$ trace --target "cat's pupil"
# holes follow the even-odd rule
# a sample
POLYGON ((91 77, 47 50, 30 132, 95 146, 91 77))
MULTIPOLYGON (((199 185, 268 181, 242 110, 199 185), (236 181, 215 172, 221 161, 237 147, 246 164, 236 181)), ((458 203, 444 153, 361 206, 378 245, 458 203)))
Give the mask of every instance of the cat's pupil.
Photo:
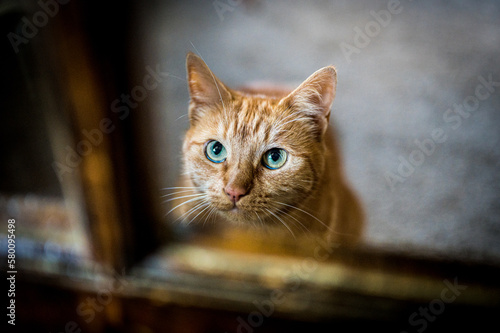
POLYGON ((279 160, 281 156, 281 154, 280 153, 275 151, 276 152, 272 152, 271 155, 271 159, 275 162, 279 160))
POLYGON ((219 155, 221 152, 223 147, 221 143, 215 143, 213 146, 212 151, 215 155, 219 155))

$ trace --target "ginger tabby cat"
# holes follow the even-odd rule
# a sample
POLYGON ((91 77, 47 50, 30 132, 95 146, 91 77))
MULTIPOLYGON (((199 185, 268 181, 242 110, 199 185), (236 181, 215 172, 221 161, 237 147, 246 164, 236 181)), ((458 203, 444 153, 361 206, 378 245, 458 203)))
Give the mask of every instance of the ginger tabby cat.
POLYGON ((180 219, 192 221, 196 219, 258 226, 279 226, 292 236, 311 234, 324 236, 327 240, 351 246, 360 240, 363 227, 363 213, 360 204, 344 179, 338 150, 328 126, 331 108, 336 92, 336 69, 332 66, 325 67, 315 72, 297 88, 290 92, 278 88, 263 90, 254 89, 232 90, 221 82, 210 70, 203 60, 192 52, 187 57, 187 71, 190 96, 189 113, 190 127, 186 134, 183 146, 183 158, 184 170, 180 187, 175 187, 174 209, 180 219))

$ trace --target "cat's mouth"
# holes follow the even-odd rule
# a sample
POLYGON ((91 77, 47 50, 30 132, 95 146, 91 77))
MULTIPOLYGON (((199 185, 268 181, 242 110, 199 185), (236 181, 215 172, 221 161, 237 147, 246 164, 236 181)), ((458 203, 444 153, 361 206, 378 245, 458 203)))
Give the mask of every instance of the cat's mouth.
POLYGON ((220 209, 221 211, 226 212, 233 214, 237 214, 243 212, 244 210, 236 204, 233 204, 233 206, 225 209, 220 209))
POLYGON ((212 205, 219 211, 225 213, 239 213, 246 210, 244 206, 241 202, 232 202, 228 200, 223 200, 226 198, 222 198, 216 197, 211 200, 212 205))
POLYGON ((258 211, 254 205, 251 197, 245 197, 240 200, 236 202, 233 202, 226 197, 220 196, 212 196, 210 200, 212 207, 215 208, 219 216, 229 221, 239 223, 243 223, 255 220, 257 217, 256 211, 258 211))
POLYGON ((236 203, 229 205, 225 205, 221 207, 217 207, 221 215, 229 219, 230 219, 234 220, 247 219, 250 211, 243 206, 237 203, 236 203))

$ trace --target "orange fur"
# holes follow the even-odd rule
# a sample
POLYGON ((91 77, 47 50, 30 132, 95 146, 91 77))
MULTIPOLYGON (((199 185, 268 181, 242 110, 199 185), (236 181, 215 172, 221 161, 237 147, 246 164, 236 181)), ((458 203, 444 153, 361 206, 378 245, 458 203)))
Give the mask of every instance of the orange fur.
POLYGON ((180 217, 188 219, 214 219, 219 222, 260 225, 279 225, 295 235, 313 233, 324 235, 330 240, 345 244, 355 244, 361 236, 363 227, 363 212, 357 199, 345 182, 338 150, 328 126, 331 105, 335 96, 336 84, 336 71, 331 65, 317 71, 292 92, 286 92, 278 87, 269 91, 254 89, 239 91, 233 90, 224 85, 198 56, 191 53, 187 56, 188 81, 191 99, 189 107, 190 127, 186 134, 183 147, 184 174, 182 178, 182 185, 176 210, 180 217), (263 154, 271 148, 283 148, 289 155, 284 167, 274 170, 266 168, 262 162, 263 154), (205 156, 205 144, 211 140, 217 140, 227 148, 227 159, 222 163, 214 163, 205 156), (236 204, 226 193, 228 188, 242 189, 245 194, 236 204))

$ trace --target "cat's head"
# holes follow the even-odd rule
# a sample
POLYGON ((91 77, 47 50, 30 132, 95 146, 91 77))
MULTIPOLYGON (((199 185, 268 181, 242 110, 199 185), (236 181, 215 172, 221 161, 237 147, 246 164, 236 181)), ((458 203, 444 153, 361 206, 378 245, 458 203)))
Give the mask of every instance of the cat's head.
POLYGON ((238 223, 279 223, 280 213, 292 206, 298 206, 314 194, 320 183, 325 164, 325 148, 324 139, 336 87, 336 70, 331 66, 322 68, 314 73, 295 90, 280 97, 267 97, 263 95, 252 95, 233 90, 223 84, 210 70, 202 59, 191 53, 187 57, 187 68, 190 97, 189 114, 190 127, 186 135, 183 147, 184 172, 200 194, 205 193, 206 211, 238 223))

